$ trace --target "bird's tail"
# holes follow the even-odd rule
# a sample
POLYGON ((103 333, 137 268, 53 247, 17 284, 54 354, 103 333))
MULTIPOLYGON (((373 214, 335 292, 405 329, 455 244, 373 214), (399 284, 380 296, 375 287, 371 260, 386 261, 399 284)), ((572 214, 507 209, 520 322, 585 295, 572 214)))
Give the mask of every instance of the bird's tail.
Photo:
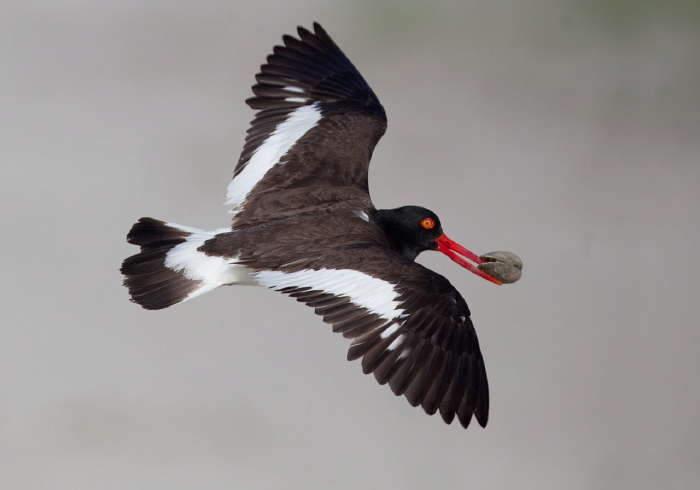
POLYGON ((165 308, 208 292, 223 284, 233 284, 237 282, 231 271, 234 260, 207 255, 199 249, 205 242, 220 233, 232 232, 229 230, 206 231, 165 222, 151 218, 141 218, 132 228, 127 236, 127 242, 141 246, 141 252, 128 258, 122 263, 121 272, 125 276, 124 284, 129 290, 132 301, 147 309, 154 310, 165 308))

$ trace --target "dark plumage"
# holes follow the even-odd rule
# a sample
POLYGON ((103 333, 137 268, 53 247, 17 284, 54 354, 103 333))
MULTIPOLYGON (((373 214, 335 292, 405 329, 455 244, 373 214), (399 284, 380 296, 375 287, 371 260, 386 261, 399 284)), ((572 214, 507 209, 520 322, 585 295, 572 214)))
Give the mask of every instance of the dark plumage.
POLYGON ((479 263, 478 257, 445 237, 438 216, 423 207, 409 206, 388 210, 375 210, 368 192, 368 166, 374 147, 386 129, 386 115, 378 99, 361 75, 319 24, 314 24, 314 33, 299 27, 299 39, 284 35, 284 46, 276 46, 257 76, 249 106, 256 110, 226 201, 234 208, 232 228, 205 232, 144 217, 130 231, 127 241, 141 247, 141 252, 125 260, 121 269, 133 301, 149 309, 162 309, 223 285, 256 283, 284 293, 309 306, 338 332, 353 340, 347 359, 362 359, 362 369, 431 415, 439 410, 444 421, 451 424, 455 417, 467 428, 473 415, 483 427, 488 421, 489 393, 484 363, 467 304, 447 279, 413 261, 425 250, 439 250, 483 277, 498 282, 464 261, 464 256, 479 263))

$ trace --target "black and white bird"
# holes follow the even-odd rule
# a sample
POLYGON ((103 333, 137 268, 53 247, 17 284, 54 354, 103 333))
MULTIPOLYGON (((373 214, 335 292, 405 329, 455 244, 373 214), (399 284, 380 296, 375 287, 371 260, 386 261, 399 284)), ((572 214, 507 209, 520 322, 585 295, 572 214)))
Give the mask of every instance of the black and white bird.
POLYGON ((126 236, 129 243, 142 247, 139 253, 124 260, 121 270, 132 300, 147 309, 163 309, 190 299, 224 285, 257 284, 286 294, 312 307, 334 330, 353 340, 347 359, 361 359, 364 373, 373 373, 379 383, 388 383, 396 395, 404 395, 412 406, 421 406, 430 415, 438 411, 448 425, 456 417, 465 429, 474 415, 482 427, 488 422, 489 392, 484 362, 467 304, 446 278, 413 261, 423 250, 438 250, 476 274, 497 284, 501 282, 478 267, 493 262, 519 270, 523 265, 500 257, 482 259, 446 237, 436 214, 416 205, 380 211, 374 208, 368 192, 368 166, 375 146, 383 134, 387 124, 384 108, 363 77, 319 24, 314 24, 314 33, 299 27, 298 38, 283 36, 284 46, 276 46, 257 76, 249 106, 257 111, 227 193, 226 203, 233 208, 232 227, 208 231, 142 217, 126 236))

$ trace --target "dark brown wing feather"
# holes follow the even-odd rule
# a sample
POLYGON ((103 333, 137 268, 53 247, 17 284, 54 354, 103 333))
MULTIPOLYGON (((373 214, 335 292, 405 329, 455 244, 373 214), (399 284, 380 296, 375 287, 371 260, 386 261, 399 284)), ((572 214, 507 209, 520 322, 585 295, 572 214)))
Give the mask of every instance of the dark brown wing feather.
POLYGON ((348 360, 362 359, 363 372, 373 373, 380 384, 388 383, 395 395, 404 395, 413 406, 421 405, 429 415, 439 410, 444 421, 450 423, 457 418, 462 426, 468 427, 473 414, 482 427, 488 422, 489 392, 484 362, 467 304, 454 287, 442 276, 384 247, 370 244, 356 244, 348 247, 325 249, 322 258, 312 249, 296 257, 293 265, 287 266, 276 260, 268 262, 262 257, 249 259, 248 265, 259 270, 275 270, 291 274, 310 270, 343 269, 342 264, 354 263, 353 270, 381 280, 393 287, 402 315, 389 319, 342 295, 301 285, 282 288, 267 285, 291 296, 313 308, 333 330, 355 340, 348 351, 348 360))
POLYGON ((356 340, 350 349, 348 356, 352 360, 363 356, 363 368, 366 373, 373 372, 380 383, 388 383, 395 395, 404 395, 413 406, 421 405, 427 413, 432 414, 439 410, 444 421, 450 424, 456 415, 463 427, 468 427, 473 413, 481 426, 485 426, 488 419, 489 397, 485 366, 467 304, 458 292, 445 278, 414 262, 406 261, 403 265, 402 279, 395 288, 401 293, 400 298, 407 317, 400 323, 400 327, 394 336, 383 339, 377 334, 356 340), (395 350, 387 351, 388 342, 400 335, 406 335, 406 339, 395 350))
MULTIPOLYGON (((246 101, 252 108, 259 111, 251 124, 245 144, 234 174, 234 180, 280 125, 289 119, 296 109, 311 105, 322 113, 318 123, 297 140, 280 159, 285 164, 273 166, 254 186, 242 204, 238 203, 236 225, 273 214, 279 209, 278 201, 286 191, 320 185, 354 188, 366 193, 368 168, 373 149, 387 127, 385 112, 378 99, 359 72, 319 24, 314 24, 314 33, 298 28, 299 40, 289 36, 283 36, 284 46, 276 46, 256 77, 258 83, 253 86, 254 97, 246 101)), ((284 206, 288 209, 304 205, 303 200, 296 201, 287 199, 284 206)))

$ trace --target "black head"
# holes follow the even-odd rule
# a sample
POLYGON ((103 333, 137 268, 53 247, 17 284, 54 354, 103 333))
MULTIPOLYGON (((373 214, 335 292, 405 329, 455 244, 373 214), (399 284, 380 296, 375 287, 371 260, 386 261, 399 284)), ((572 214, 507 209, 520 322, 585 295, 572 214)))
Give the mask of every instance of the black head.
POLYGON ((410 260, 414 260, 422 252, 428 250, 436 250, 442 252, 455 262, 481 277, 497 284, 502 284, 499 280, 495 279, 465 260, 465 257, 477 264, 485 262, 475 254, 448 238, 443 232, 440 221, 436 214, 425 208, 417 206, 405 206, 399 208, 387 210, 376 210, 375 217, 378 223, 386 234, 392 248, 410 260))
POLYGON ((417 206, 406 206, 388 210, 377 210, 375 216, 380 225, 387 235, 393 248, 412 261, 422 252, 428 250, 437 250, 439 245, 437 241, 443 234, 440 221, 436 214, 425 208, 417 206))

